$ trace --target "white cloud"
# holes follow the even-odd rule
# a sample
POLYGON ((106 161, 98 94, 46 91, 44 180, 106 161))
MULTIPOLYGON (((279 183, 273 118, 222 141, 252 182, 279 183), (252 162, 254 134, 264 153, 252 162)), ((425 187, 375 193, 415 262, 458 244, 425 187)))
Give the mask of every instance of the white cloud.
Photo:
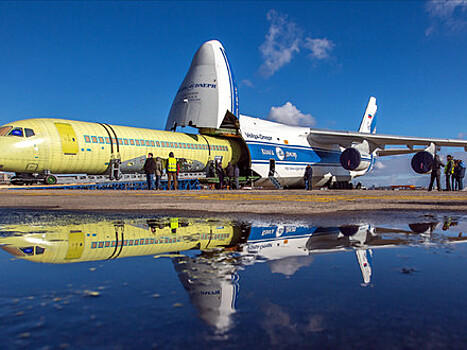
POLYGON ((290 62, 294 56, 300 52, 301 48, 311 51, 310 57, 314 59, 322 60, 329 57, 331 52, 335 45, 332 41, 325 38, 315 38, 307 37, 303 40, 303 31, 296 23, 289 19, 287 15, 280 13, 273 9, 267 12, 267 20, 270 21, 270 26, 264 42, 260 45, 259 49, 264 61, 260 68, 260 72, 263 76, 268 77, 272 76, 275 72, 290 62))
POLYGON ((290 62, 294 54, 300 51, 299 46, 301 34, 301 31, 293 21, 289 21, 286 15, 281 14, 274 10, 270 10, 267 14, 267 19, 271 22, 266 39, 261 45, 259 49, 263 57, 264 61, 260 68, 260 72, 265 76, 268 77, 272 75, 279 69, 286 64, 290 62))
POLYGON ((286 102, 283 106, 279 107, 271 107, 270 111, 268 115, 268 119, 274 121, 290 125, 313 126, 317 123, 315 119, 311 114, 304 114, 296 107, 290 102, 286 102))
POLYGON ((376 161, 374 165, 374 169, 378 169, 378 170, 386 168, 386 165, 384 164, 380 161, 376 161))
POLYGON ((300 268, 310 266, 314 259, 312 255, 308 256, 289 257, 278 260, 272 260, 267 263, 272 273, 282 274, 286 276, 291 276, 295 274, 300 268))
POLYGON ((432 25, 425 30, 425 35, 430 36, 436 30, 437 23, 451 31, 455 31, 461 29, 467 25, 467 0, 431 0, 426 3, 426 10, 433 21, 432 25))
POLYGON ((319 60, 327 58, 330 56, 330 52, 334 48, 335 44, 331 41, 325 38, 323 39, 313 39, 309 37, 307 38, 306 38, 303 46, 311 51, 311 57, 319 60))
POLYGON ((251 80, 247 79, 243 79, 240 84, 240 86, 246 86, 252 88, 254 87, 254 85, 251 80))

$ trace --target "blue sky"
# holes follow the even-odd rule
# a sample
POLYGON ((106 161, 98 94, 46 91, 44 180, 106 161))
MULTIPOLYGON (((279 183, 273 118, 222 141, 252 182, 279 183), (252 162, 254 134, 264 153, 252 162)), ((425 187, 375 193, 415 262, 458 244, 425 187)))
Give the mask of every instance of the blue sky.
POLYGON ((223 43, 233 68, 239 89, 241 113, 311 126, 343 130, 356 130, 369 97, 376 96, 378 104, 378 133, 413 136, 467 138, 467 1, 459 1, 390 1, 223 2, 0 2, 0 124, 31 117, 48 116, 163 129, 174 96, 198 47, 207 40, 218 39, 223 43))

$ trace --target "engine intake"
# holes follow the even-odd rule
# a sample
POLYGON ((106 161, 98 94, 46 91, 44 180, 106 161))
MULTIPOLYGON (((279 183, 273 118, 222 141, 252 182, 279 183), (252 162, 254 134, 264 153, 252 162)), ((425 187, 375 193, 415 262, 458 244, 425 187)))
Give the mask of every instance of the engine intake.
POLYGON ((416 173, 421 174, 425 174, 431 171, 431 166, 434 159, 434 158, 433 154, 427 151, 420 151, 414 155, 411 161, 411 164, 412 168, 416 173))
POLYGON ((339 228, 341 232, 344 236, 349 237, 355 235, 359 230, 359 226, 355 225, 343 225, 345 226, 340 226, 339 228))
POLYGON ((359 151, 353 148, 348 148, 341 154, 340 158, 340 162, 343 168, 350 171, 353 170, 357 169, 361 162, 361 155, 359 151))

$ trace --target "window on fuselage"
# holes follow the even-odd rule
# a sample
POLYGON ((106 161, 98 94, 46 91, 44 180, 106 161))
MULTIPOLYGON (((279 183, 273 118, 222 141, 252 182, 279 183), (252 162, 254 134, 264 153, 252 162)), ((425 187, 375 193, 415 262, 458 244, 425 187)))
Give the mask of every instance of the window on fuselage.
POLYGON ((26 128, 24 130, 25 132, 25 136, 28 138, 34 136, 35 136, 35 134, 33 130, 28 128, 26 128))
POLYGON ((16 127, 8 133, 8 136, 12 136, 23 137, 23 129, 19 127, 16 127))
POLYGON ((11 126, 3 126, 5 127, 0 127, 0 136, 6 136, 13 127, 11 126))

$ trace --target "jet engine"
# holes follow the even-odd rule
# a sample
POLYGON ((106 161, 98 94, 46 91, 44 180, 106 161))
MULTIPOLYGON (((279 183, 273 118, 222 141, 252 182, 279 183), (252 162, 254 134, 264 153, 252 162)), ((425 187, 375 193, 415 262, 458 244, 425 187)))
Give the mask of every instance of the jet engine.
POLYGON ((430 152, 426 150, 418 152, 414 155, 411 161, 411 164, 412 168, 416 173, 421 174, 425 174, 431 171, 431 165, 433 161, 434 157, 433 153, 430 152))
POLYGON ((343 225, 345 226, 340 226, 339 228, 342 234, 347 237, 355 235, 358 232, 360 228, 360 226, 356 225, 343 225))
POLYGON ((345 149, 342 153, 340 157, 340 162, 343 168, 350 171, 361 171, 366 169, 369 167, 371 162, 368 160, 362 160, 362 155, 358 149, 350 147, 345 149))

